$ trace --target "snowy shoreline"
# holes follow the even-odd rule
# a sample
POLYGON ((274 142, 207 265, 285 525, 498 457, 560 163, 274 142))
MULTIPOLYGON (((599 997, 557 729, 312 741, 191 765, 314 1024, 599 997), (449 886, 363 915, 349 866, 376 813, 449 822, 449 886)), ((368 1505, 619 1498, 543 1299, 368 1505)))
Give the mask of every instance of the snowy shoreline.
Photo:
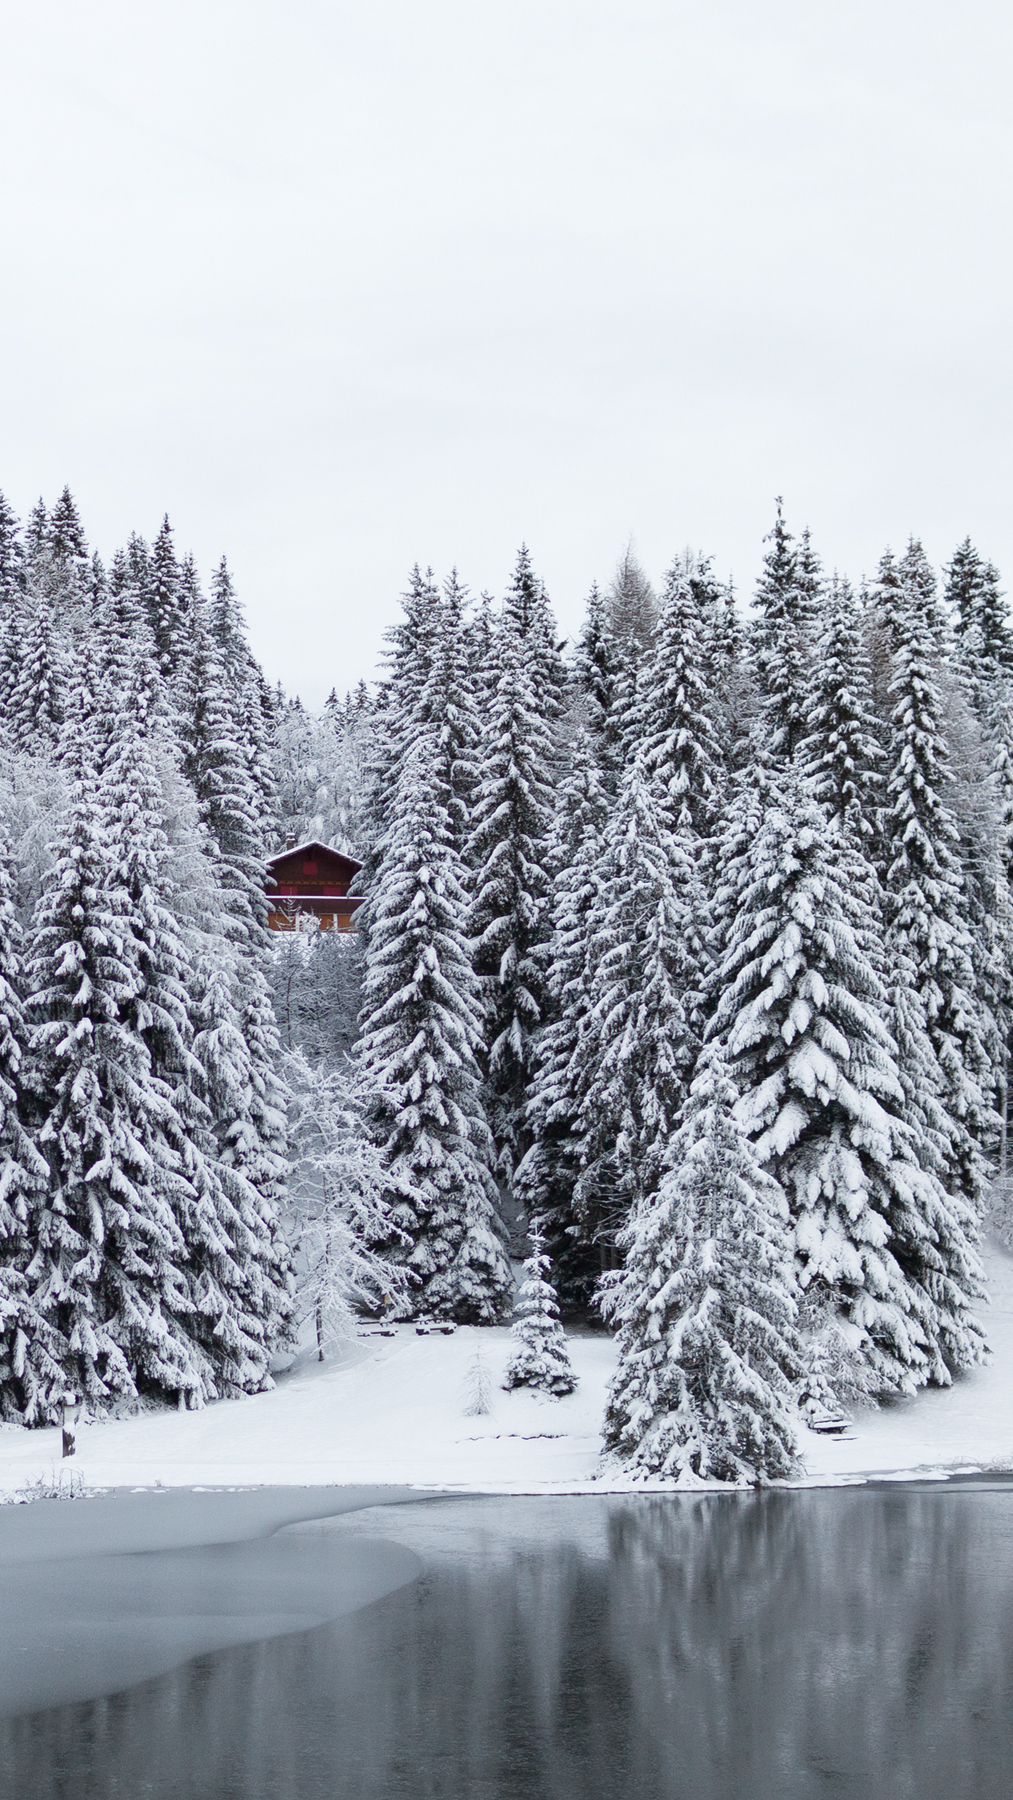
MULTIPOLYGON (((579 1384, 573 1396, 552 1400, 524 1388, 508 1392, 499 1387, 511 1343, 508 1327, 460 1328, 451 1336, 418 1336, 412 1326, 401 1326, 393 1337, 363 1335, 332 1361, 301 1361, 267 1394, 216 1403, 194 1413, 152 1412, 80 1427, 76 1457, 61 1461, 59 1431, 0 1427, 0 1501, 42 1493, 62 1480, 91 1493, 113 1489, 398 1486, 438 1493, 540 1495, 673 1492, 674 1483, 601 1472, 600 1425, 616 1347, 605 1333, 568 1333, 568 1344, 579 1384), (485 1366, 491 1411, 470 1414, 476 1352, 485 1366)), ((944 1479, 951 1475, 1013 1471, 1013 1256, 993 1242, 985 1250, 990 1304, 982 1311, 992 1352, 991 1361, 944 1390, 933 1389, 857 1416, 840 1440, 804 1433, 804 1473, 792 1487, 821 1487, 880 1479, 944 1479)))

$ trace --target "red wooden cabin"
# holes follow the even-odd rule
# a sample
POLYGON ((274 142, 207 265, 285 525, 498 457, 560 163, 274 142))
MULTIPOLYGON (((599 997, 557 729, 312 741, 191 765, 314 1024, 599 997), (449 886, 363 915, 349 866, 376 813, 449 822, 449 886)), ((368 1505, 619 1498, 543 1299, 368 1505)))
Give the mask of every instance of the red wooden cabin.
POLYGON ((347 931, 353 928, 353 915, 363 898, 350 893, 354 878, 362 866, 359 862, 318 842, 310 842, 284 850, 268 860, 268 926, 275 930, 293 930, 299 914, 312 914, 319 920, 320 928, 347 931))

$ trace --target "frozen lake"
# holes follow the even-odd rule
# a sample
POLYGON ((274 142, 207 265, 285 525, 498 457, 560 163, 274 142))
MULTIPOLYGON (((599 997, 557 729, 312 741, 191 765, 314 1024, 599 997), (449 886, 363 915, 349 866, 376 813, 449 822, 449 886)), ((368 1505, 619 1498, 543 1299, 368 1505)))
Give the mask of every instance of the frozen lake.
POLYGON ((395 1490, 261 1490, 254 1493, 133 1495, 0 1509, 0 1792, 25 1800, 581 1800, 881 1800, 998 1800, 1009 1793, 1013 1724, 1013 1484, 981 1481, 721 1496, 413 1499, 395 1490))

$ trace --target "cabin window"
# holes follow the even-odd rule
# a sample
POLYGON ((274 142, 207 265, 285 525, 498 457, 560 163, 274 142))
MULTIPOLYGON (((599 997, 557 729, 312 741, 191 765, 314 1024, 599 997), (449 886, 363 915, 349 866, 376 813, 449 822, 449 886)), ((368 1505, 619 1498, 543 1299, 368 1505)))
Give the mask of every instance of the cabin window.
POLYGON ((316 861, 306 860, 303 864, 303 873, 306 875, 318 875, 318 865, 316 861))

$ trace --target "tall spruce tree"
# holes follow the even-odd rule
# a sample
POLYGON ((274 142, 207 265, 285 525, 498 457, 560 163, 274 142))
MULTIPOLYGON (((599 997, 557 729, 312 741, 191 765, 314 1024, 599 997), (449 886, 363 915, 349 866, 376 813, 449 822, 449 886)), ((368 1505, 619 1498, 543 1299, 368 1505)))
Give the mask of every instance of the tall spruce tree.
POLYGON ((185 655, 186 608, 169 520, 166 514, 152 547, 147 580, 142 590, 161 674, 167 680, 171 679, 185 655))
MULTIPOLYGON (((407 589, 401 597, 402 617, 385 633, 384 674, 377 697, 373 757, 370 769, 370 834, 375 846, 385 834, 401 765, 426 722, 422 697, 433 698, 432 672, 441 619, 441 595, 431 568, 423 574, 417 563, 411 572, 407 589)), ((375 851, 367 857, 363 883, 368 890, 372 885, 376 870, 375 851)))
POLYGON ((287 1157, 287 1103, 280 1076, 281 1048, 267 979, 266 830, 265 786, 271 770, 256 766, 262 747, 255 729, 253 685, 237 685, 233 669, 212 630, 206 606, 197 613, 183 701, 185 740, 182 766, 194 790, 219 893, 218 929, 229 942, 230 1028, 224 1035, 220 1011, 201 1014, 197 1045, 242 1044, 239 1063, 227 1073, 218 1062, 207 1068, 208 1091, 222 1163, 252 1185, 261 1199, 267 1230, 283 1198, 287 1157))
POLYGON ((26 522, 24 534, 24 549, 27 564, 35 566, 40 563, 47 553, 49 538, 49 515, 44 500, 41 496, 30 513, 26 522))
POLYGON ((596 757, 607 789, 612 795, 617 792, 623 764, 628 711, 633 681, 633 669, 614 630, 607 598, 594 583, 588 597, 585 620, 575 646, 572 676, 585 712, 586 727, 594 740, 596 757))
POLYGON ((360 1039, 356 1051, 366 1080, 376 1092, 372 1131, 389 1173, 389 1232, 373 1247, 409 1272, 414 1312, 485 1324, 501 1316, 511 1287, 509 1266, 500 1239, 491 1166, 493 1143, 482 1104, 477 1056, 481 1043, 481 1006, 466 934, 467 905, 444 785, 438 776, 439 745, 420 737, 401 771, 382 850, 379 878, 371 899, 360 1039))
POLYGON ((36 1306, 27 1273, 32 1254, 32 1224, 39 1214, 50 1171, 28 1128, 28 1030, 23 1007, 20 933, 10 898, 10 884, 5 861, 0 862, 0 1419, 23 1419, 28 1398, 23 1381, 25 1354, 29 1344, 49 1386, 59 1388, 66 1350, 62 1338, 36 1306))
POLYGON ((736 1112, 760 1160, 788 1194, 800 1284, 824 1294, 858 1327, 870 1390, 910 1389, 925 1380, 947 1382, 950 1366, 965 1366, 979 1355, 980 1336, 970 1310, 978 1291, 973 1223, 964 1205, 947 1197, 933 1172, 919 1161, 920 1140, 906 1114, 894 1045, 883 1021, 887 1001, 878 977, 878 922, 841 837, 829 828, 805 781, 785 770, 780 788, 768 787, 760 826, 749 844, 740 842, 725 872, 734 895, 726 946, 716 979, 719 995, 712 1030, 726 1045, 730 1069, 742 1096, 736 1112))
POLYGON ((522 544, 504 600, 503 613, 504 623, 513 630, 523 649, 523 654, 533 686, 536 707, 544 728, 550 728, 559 717, 563 707, 566 687, 566 673, 557 639, 557 628, 543 583, 535 574, 527 547, 522 544))
POLYGON ((78 579, 82 578, 89 561, 88 547, 78 509, 69 488, 66 484, 48 519, 47 546, 50 557, 55 565, 62 570, 74 573, 78 579))
POLYGON ((707 622, 700 603, 709 597, 693 579, 693 568, 680 558, 666 574, 653 643, 644 660, 635 708, 637 737, 644 766, 664 804, 670 828, 685 833, 706 834, 717 811, 722 775, 722 752, 713 715, 714 697, 707 689, 707 622))
MULTIPOLYGON (((165 1123, 187 1184, 176 1189, 176 1216, 187 1253, 181 1275, 186 1291, 180 1325, 201 1353, 203 1377, 199 1398, 267 1386, 271 1350, 284 1333, 291 1310, 287 1256, 280 1241, 284 1132, 282 1122, 261 1115, 272 1103, 262 1092, 262 1067, 276 1054, 275 1040, 257 1043, 261 985, 256 981, 240 1013, 228 1072, 232 1087, 219 1118, 227 1122, 224 1145, 217 1143, 210 1100, 220 1100, 194 1041, 195 1029, 204 1025, 207 990, 203 980, 208 956, 228 962, 228 944, 200 944, 172 907, 172 851, 165 829, 165 778, 172 773, 175 749, 168 737, 165 689, 143 637, 135 651, 119 723, 105 756, 100 790, 119 877, 130 903, 138 981, 135 995, 121 1006, 121 1020, 145 1042, 153 1074, 171 1103, 165 1123)), ((221 1045, 212 1061, 215 1075, 222 1074, 221 1045)), ((243 963, 239 963, 234 985, 245 988, 243 963)))
POLYGON ((834 576, 827 598, 806 693, 807 731, 799 746, 800 767, 812 778, 815 793, 832 820, 837 820, 857 844, 870 846, 876 830, 877 809, 882 785, 883 752, 874 710, 861 611, 849 583, 834 576))
POLYGON ((737 1121, 738 1094, 716 1045, 703 1052, 671 1151, 671 1168, 656 1195, 639 1202, 621 1236, 626 1265, 608 1284, 605 1313, 618 1327, 619 1362, 609 1390, 604 1442, 635 1474, 674 1476, 689 1485, 707 1478, 741 1483, 783 1478, 794 1472, 797 1452, 790 1385, 802 1368, 787 1208, 784 1192, 758 1159, 737 1121))
POLYGON ((409 750, 420 734, 438 756, 436 775, 445 796, 455 847, 462 858, 466 853, 478 776, 478 749, 481 727, 470 660, 466 623, 467 591, 454 570, 444 584, 431 619, 431 638, 428 650, 429 667, 418 700, 416 718, 407 720, 401 752, 409 750))
MULTIPOLYGON (((548 865, 555 741, 543 710, 547 683, 539 690, 531 638, 523 634, 513 610, 505 614, 494 637, 498 680, 488 716, 469 858, 475 871, 470 929, 475 942, 475 967, 481 978, 486 1019, 487 1108, 496 1143, 498 1171, 508 1183, 528 1146, 526 1114, 536 1034, 545 1017, 549 927, 550 875, 548 865)), ((532 630, 540 632, 540 599, 532 630)))
POLYGON ((657 621, 657 602, 650 581, 635 554, 631 542, 619 561, 608 589, 608 615, 611 629, 628 666, 634 670, 651 646, 657 621))
POLYGON ((34 1086, 40 1120, 38 1143, 49 1164, 49 1189, 31 1221, 33 1255, 27 1271, 33 1305, 66 1346, 62 1369, 54 1370, 48 1344, 25 1346, 21 1376, 28 1421, 51 1418, 68 1390, 97 1406, 142 1391, 175 1398, 201 1391, 201 1376, 178 1318, 186 1310, 180 1266, 187 1252, 176 1218, 185 1181, 172 1140, 171 1105, 152 1072, 149 1051, 127 1014, 140 993, 134 912, 120 879, 97 788, 99 751, 93 728, 94 692, 84 679, 75 692, 68 765, 73 777, 71 812, 33 920, 28 967, 34 1086))
POLYGON ((578 1215, 600 1236, 611 1239, 635 1202, 656 1189, 699 1044, 689 1019, 698 996, 699 972, 692 959, 702 923, 688 902, 694 891, 693 872, 676 866, 681 850, 640 758, 628 769, 605 843, 604 876, 589 922, 590 958, 589 1007, 570 1066, 580 1089, 581 1173, 574 1192, 578 1215))
POLYGON ((984 561, 966 537, 955 551, 945 571, 944 600, 950 611, 956 639, 957 656, 972 702, 980 718, 987 719, 999 684, 1013 678, 1013 627, 999 587, 999 574, 990 562, 984 561))
POLYGON ((885 825, 888 861, 884 873, 889 958, 895 970, 906 964, 939 1071, 938 1095, 947 1115, 945 1155, 950 1189, 980 1208, 987 1178, 985 1154, 996 1123, 990 1104, 992 1077, 987 1045, 995 1030, 978 993, 963 877, 957 853, 959 831, 944 796, 949 760, 936 672, 942 660, 935 593, 920 557, 910 551, 901 568, 901 587, 891 595, 892 711, 885 825))
POLYGON ((811 660, 813 558, 807 537, 802 567, 783 516, 782 503, 779 497, 774 526, 766 539, 769 544, 755 598, 756 616, 753 628, 753 658, 760 692, 764 747, 778 760, 790 762, 806 734, 807 720, 805 698, 811 660))
POLYGON ((8 608, 22 591, 24 583, 24 557, 19 533, 17 517, 5 496, 0 491, 0 621, 5 615, 8 608))
POLYGON ((24 610, 18 609, 9 622, 9 689, 7 697, 7 722, 15 748, 41 756, 53 754, 58 744, 65 710, 65 673, 64 658, 52 604, 32 578, 24 610))
POLYGON ((587 1230, 573 1210, 573 1191, 580 1173, 583 1136, 580 1117, 588 1070, 575 1056, 590 1013, 594 955, 591 942, 592 923, 605 886, 605 831, 611 805, 596 753, 596 738, 582 730, 574 743, 570 771, 559 789, 551 843, 552 891, 552 927, 547 978, 550 1018, 535 1040, 535 1063, 527 1119, 531 1143, 515 1175, 515 1192, 530 1217, 539 1216, 564 1303, 590 1305, 599 1276, 599 1253, 592 1226, 587 1230))

